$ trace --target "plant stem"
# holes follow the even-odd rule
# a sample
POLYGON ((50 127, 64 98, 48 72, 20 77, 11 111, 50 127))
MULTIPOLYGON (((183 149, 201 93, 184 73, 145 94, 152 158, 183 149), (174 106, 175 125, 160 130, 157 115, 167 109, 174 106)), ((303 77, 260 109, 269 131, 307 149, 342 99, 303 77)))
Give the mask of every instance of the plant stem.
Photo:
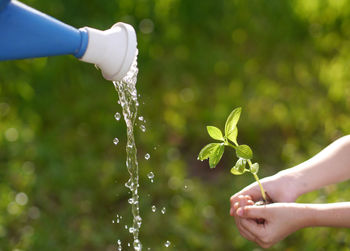
MULTIPOLYGON (((253 173, 250 171, 252 173, 260 188, 263 199, 264 202, 267 203, 267 199, 266 194, 262 185, 260 182, 259 178, 258 178, 257 174, 253 173)), ((227 139, 225 142, 225 145, 229 146, 235 149, 236 149, 236 146, 232 145, 227 139)), ((247 161, 250 168, 251 171, 252 164, 251 160, 248 159, 247 161)))
POLYGON ((260 188, 263 199, 266 204, 267 202, 267 200, 266 195, 261 183, 260 182, 260 181, 257 175, 253 173, 252 173, 256 181, 257 181, 260 188))
MULTIPOLYGON (((261 183, 260 182, 259 178, 258 178, 257 174, 250 172, 252 173, 260 188, 263 199, 264 202, 267 203, 267 199, 266 194, 261 183)), ((248 160, 249 167, 251 168, 252 164, 250 160, 248 160)))
POLYGON ((235 149, 236 149, 236 146, 232 145, 228 140, 226 142, 225 140, 225 145, 229 146, 235 149))

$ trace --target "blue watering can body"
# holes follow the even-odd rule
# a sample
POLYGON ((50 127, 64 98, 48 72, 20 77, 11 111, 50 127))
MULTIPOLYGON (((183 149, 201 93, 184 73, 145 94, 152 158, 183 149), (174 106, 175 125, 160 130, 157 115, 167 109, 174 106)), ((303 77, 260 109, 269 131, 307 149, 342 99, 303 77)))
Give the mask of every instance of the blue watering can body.
POLYGON ((100 68, 104 77, 108 80, 117 81, 122 79, 129 70, 132 64, 136 60, 137 48, 136 33, 132 26, 119 22, 115 24, 108 30, 102 31, 88 27, 77 29, 43 13, 40 12, 16 0, 0 0, 0 61, 9 60, 52 56, 72 54, 82 61, 95 64, 100 68))
POLYGON ((42 57, 71 54, 79 58, 83 56, 86 50, 88 42, 88 36, 87 31, 83 29, 79 30, 73 27, 63 23, 20 2, 7 0, 0 0, 0 60, 6 60, 30 58, 42 57))

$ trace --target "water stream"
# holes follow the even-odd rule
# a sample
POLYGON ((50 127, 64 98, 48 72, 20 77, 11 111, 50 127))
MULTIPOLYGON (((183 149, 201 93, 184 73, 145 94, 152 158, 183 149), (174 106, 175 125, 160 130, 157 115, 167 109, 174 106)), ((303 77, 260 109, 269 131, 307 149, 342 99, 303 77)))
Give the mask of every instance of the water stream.
MULTIPOLYGON (((137 109, 139 104, 137 98, 137 93, 136 86, 138 69, 137 66, 137 57, 135 57, 134 61, 127 75, 120 81, 113 82, 114 86, 118 93, 119 99, 127 129, 127 140, 126 151, 127 155, 126 164, 127 169, 130 175, 130 179, 126 182, 125 186, 131 190, 131 196, 128 201, 130 203, 132 208, 133 222, 131 227, 129 227, 129 232, 133 234, 134 241, 133 244, 134 250, 139 251, 143 248, 139 239, 139 232, 142 221, 139 211, 139 197, 138 193, 139 181, 138 170, 137 151, 134 136, 134 126, 137 115, 137 109)), ((119 142, 115 139, 113 140, 114 144, 119 142)), ((118 243, 118 249, 122 247, 118 241, 118 243)), ((116 121, 120 118, 116 114, 116 121)))

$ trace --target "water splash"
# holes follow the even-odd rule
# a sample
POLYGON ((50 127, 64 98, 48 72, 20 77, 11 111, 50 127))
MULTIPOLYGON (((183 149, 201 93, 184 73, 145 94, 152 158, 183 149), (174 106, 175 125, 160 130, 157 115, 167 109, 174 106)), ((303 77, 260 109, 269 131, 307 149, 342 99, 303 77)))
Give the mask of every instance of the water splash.
POLYGON ((129 230, 132 233, 134 240, 133 244, 134 250, 139 251, 142 249, 142 245, 139 239, 139 231, 142 221, 139 211, 139 197, 138 193, 139 181, 138 170, 137 151, 134 136, 134 126, 137 115, 137 108, 139 105, 137 98, 137 93, 136 86, 138 69, 137 66, 137 57, 135 57, 134 61, 127 75, 120 81, 114 81, 113 83, 118 93, 119 99, 127 129, 127 144, 126 151, 127 155, 126 164, 127 169, 130 175, 130 180, 124 185, 129 188, 131 193, 131 197, 128 202, 131 204, 133 217, 133 223, 129 230))
POLYGON ((156 206, 154 204, 152 207, 152 212, 156 212, 156 206))
POLYGON ((140 125, 140 128, 143 133, 144 131, 145 133, 146 129, 145 125, 140 125))
POLYGON ((121 240, 118 239, 117 243, 117 247, 118 249, 116 250, 121 251, 122 249, 122 245, 121 240))
POLYGON ((172 243, 168 240, 167 240, 164 245, 165 247, 169 247, 171 244, 172 243))
POLYGON ((161 213, 164 214, 166 213, 166 208, 164 207, 161 209, 161 213))
POLYGON ((122 216, 120 216, 117 214, 116 220, 111 221, 114 223, 112 224, 116 223, 119 224, 121 219, 122 219, 122 216))

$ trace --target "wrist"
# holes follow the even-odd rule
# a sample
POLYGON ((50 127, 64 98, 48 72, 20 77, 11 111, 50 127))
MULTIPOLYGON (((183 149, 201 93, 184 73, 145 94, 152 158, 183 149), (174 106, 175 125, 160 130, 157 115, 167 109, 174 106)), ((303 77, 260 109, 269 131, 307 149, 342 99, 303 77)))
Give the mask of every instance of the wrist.
POLYGON ((317 226, 319 223, 319 215, 317 206, 316 206, 312 204, 301 204, 297 203, 296 206, 298 213, 297 221, 298 229, 309 227, 317 226))
POLYGON ((302 178, 298 172, 294 172, 291 167, 291 169, 289 169, 283 170, 274 175, 274 177, 281 185, 282 190, 283 188, 283 192, 285 195, 285 197, 289 198, 289 201, 293 202, 300 196, 306 192, 301 188, 303 188, 302 183, 302 178))

